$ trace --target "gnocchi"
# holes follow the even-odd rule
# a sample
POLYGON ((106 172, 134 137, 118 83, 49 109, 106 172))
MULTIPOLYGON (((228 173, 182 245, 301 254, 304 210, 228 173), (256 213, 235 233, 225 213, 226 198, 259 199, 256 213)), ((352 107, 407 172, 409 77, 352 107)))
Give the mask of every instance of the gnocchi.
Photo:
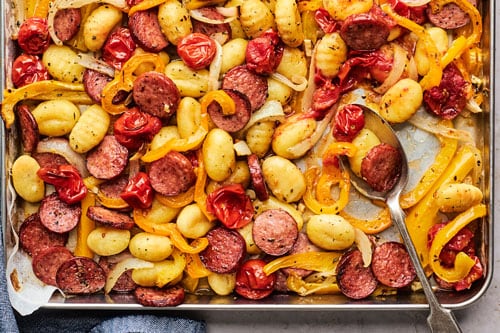
POLYGON ((186 206, 180 211, 178 216, 176 220, 177 227, 184 237, 194 239, 205 236, 205 234, 215 225, 209 221, 200 208, 197 204, 191 204, 186 206))
POLYGON ((202 147, 204 164, 208 176, 215 181, 223 181, 230 176, 235 168, 236 162, 236 155, 233 146, 233 138, 225 131, 218 128, 213 128, 207 135, 202 147))
POLYGON ((450 184, 444 185, 433 194, 436 201, 436 204, 439 208, 441 212, 450 213, 462 212, 471 207, 481 202, 483 198, 483 193, 479 188, 473 185, 464 183, 454 183, 450 184))
POLYGON ((315 130, 317 125, 315 120, 309 117, 300 118, 292 116, 286 121, 281 124, 276 128, 272 141, 272 150, 278 155, 284 158, 291 159, 295 159, 300 157, 289 151, 289 148, 305 140, 311 136, 315 130))
POLYGON ((180 138, 187 138, 194 134, 199 127, 201 122, 201 104, 195 99, 191 97, 183 97, 180 102, 176 114, 176 118, 178 131, 180 138))
POLYGON ((314 55, 317 70, 321 72, 322 75, 328 78, 332 78, 337 76, 343 63, 347 60, 347 45, 341 37, 339 33, 335 32, 326 34, 318 43, 316 47, 316 51, 314 55))
POLYGON ((148 261, 156 262, 164 260, 172 254, 174 247, 169 237, 145 232, 140 232, 132 237, 128 245, 130 251, 132 255, 140 259, 148 261))
POLYGON ((40 168, 40 166, 34 158, 28 155, 21 155, 13 162, 11 169, 12 183, 18 195, 26 201, 32 203, 38 202, 42 200, 45 194, 45 183, 37 174, 37 172, 40 168))
POLYGON ((332 17, 333 19, 343 21, 349 16, 355 14, 366 13, 372 8, 373 4, 373 0, 324 0, 323 5, 324 7, 332 17))
POLYGON ((94 104, 86 109, 82 114, 72 129, 69 136, 69 142, 70 146, 75 152, 83 154, 89 151, 100 143, 106 134, 111 120, 109 115, 101 106, 94 104))
POLYGON ((176 61, 172 61, 166 66, 165 73, 175 84, 179 90, 181 96, 186 97, 186 96, 195 98, 203 96, 208 90, 208 82, 209 72, 207 69, 195 70, 189 68, 183 61, 180 60, 176 61))
POLYGON ((331 214, 324 214, 320 215, 315 215, 310 218, 306 226, 306 231, 307 235, 313 244, 326 250, 343 250, 350 247, 354 243, 355 237, 355 229, 349 222, 339 215, 331 214))
POLYGON ((279 156, 272 156, 265 159, 262 163, 262 172, 267 185, 275 197, 288 203, 297 201, 301 199, 306 190, 305 178, 300 169, 293 163, 289 160, 279 156))
POLYGON ((274 17, 273 14, 263 1, 259 0, 248 0, 242 2, 240 9, 240 21, 243 29, 246 35, 251 38, 254 38, 258 36, 263 32, 270 29, 276 30, 274 17))
POLYGON ((296 47, 302 44, 304 39, 304 35, 300 13, 298 9, 297 2, 294 0, 276 0, 275 9, 275 18, 277 29, 283 42, 290 47, 296 47))
POLYGON ((232 293, 235 287, 236 283, 236 273, 232 273, 222 274, 213 273, 207 277, 208 283, 211 289, 218 295, 223 296, 228 295, 232 293))
POLYGON ((110 5, 102 5, 92 11, 83 26, 83 33, 85 45, 89 51, 97 51, 101 49, 105 42, 109 34, 116 25, 122 21, 122 11, 115 7, 110 5))
POLYGON ((109 227, 99 226, 90 232, 87 238, 87 244, 90 249, 96 254, 102 256, 107 256, 114 255, 120 253, 126 249, 129 245, 130 237, 130 230, 123 230, 109 227))
POLYGON ((80 110, 76 105, 68 100, 60 99, 50 100, 42 102, 36 106, 32 113, 37 122, 40 134, 53 137, 62 136, 69 134, 77 123, 80 117, 80 110))
POLYGON ((42 61, 45 67, 53 78, 68 83, 82 83, 83 75, 85 68, 78 63, 79 59, 77 53, 68 46, 64 45, 62 46, 58 46, 54 44, 51 44, 42 56, 42 61))
POLYGON ((421 85, 417 82, 408 78, 400 80, 388 89, 382 97, 380 103, 380 115, 389 122, 394 123, 401 123, 409 119, 418 109, 422 103, 423 99, 423 91, 421 85))
POLYGON ((221 74, 225 73, 230 69, 239 65, 243 64, 245 61, 246 50, 248 42, 246 39, 240 38, 234 38, 229 41, 222 46, 222 53, 221 74))
POLYGON ((361 177, 361 168, 362 160, 373 147, 379 145, 381 142, 379 138, 371 130, 364 128, 358 134, 352 141, 356 148, 356 152, 353 157, 348 157, 349 163, 352 170, 358 177, 361 177))
POLYGON ((177 0, 167 0, 158 7, 158 15, 159 23, 163 33, 167 37, 168 41, 174 45, 177 45, 182 38, 191 33, 193 29, 188 10, 177 0))
POLYGON ((255 124, 249 128, 246 134, 246 141, 251 151, 259 157, 262 157, 269 151, 273 137, 274 130, 276 126, 275 122, 269 121, 265 121, 263 122, 259 122, 255 124))

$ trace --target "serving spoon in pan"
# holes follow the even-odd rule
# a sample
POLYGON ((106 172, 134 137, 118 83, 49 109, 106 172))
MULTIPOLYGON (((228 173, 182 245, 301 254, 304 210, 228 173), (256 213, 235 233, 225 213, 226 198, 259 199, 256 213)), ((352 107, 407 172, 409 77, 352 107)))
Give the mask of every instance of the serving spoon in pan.
POLYGON ((462 332, 451 310, 444 308, 437 299, 434 293, 421 264, 405 223, 405 214, 401 207, 399 202, 400 194, 407 184, 408 178, 408 164, 405 152, 400 142, 392 128, 384 119, 371 109, 363 105, 355 104, 364 110, 365 127, 375 133, 382 143, 386 143, 399 150, 401 157, 401 171, 398 180, 392 188, 384 192, 375 191, 366 181, 354 174, 345 156, 341 156, 340 161, 343 168, 349 172, 351 182, 356 189, 364 196, 371 199, 385 201, 389 209, 392 221, 396 226, 403 240, 423 289, 430 308, 430 312, 427 321, 432 332, 437 333, 443 333, 462 332))

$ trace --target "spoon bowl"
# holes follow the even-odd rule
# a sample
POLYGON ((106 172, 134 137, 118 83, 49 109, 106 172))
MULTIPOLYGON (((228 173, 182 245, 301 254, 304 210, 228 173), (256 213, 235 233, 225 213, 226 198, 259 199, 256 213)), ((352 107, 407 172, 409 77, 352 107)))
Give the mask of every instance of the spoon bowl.
POLYGON ((340 156, 340 165, 349 173, 351 182, 358 191, 367 198, 384 201, 388 206, 393 224, 396 226, 403 240, 423 289, 429 305, 430 311, 427 321, 432 332, 437 333, 441 333, 462 332, 452 312, 441 305, 437 299, 428 280, 406 226, 405 221, 405 214, 400 205, 399 201, 400 195, 407 183, 408 179, 408 164, 406 155, 403 147, 394 131, 388 122, 374 111, 364 105, 359 104, 355 104, 363 110, 365 121, 365 127, 373 132, 379 138, 382 143, 386 143, 397 149, 400 153, 401 157, 401 170, 396 183, 392 188, 384 192, 375 191, 366 181, 356 175, 351 169, 348 161, 345 156, 340 156))

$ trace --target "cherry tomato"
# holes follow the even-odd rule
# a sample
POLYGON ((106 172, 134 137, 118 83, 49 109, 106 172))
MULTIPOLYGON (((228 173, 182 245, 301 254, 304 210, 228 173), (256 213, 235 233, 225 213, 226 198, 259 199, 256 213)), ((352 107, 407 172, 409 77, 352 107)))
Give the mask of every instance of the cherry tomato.
POLYGON ((250 199, 246 194, 242 184, 229 184, 221 187, 210 193, 207 198, 207 207, 208 211, 216 216, 227 228, 232 229, 240 228, 248 224, 252 219, 254 212, 253 206, 250 199))
POLYGON ((136 106, 123 113, 114 123, 114 134, 117 140, 124 146, 131 150, 137 149, 145 142, 151 141, 154 135, 159 132, 162 126, 161 120, 157 117, 141 111, 136 106))
POLYGON ((261 34, 260 36, 249 41, 246 50, 246 64, 248 68, 258 74, 267 75, 273 73, 276 69, 281 61, 284 50, 284 46, 279 37, 277 31, 269 30, 261 34))
MULTIPOLYGON (((467 228, 463 228, 445 245, 441 252, 439 256, 442 266, 453 267, 456 255, 462 251, 466 253, 471 257, 475 255, 474 245, 472 241, 474 234, 467 228)), ((429 248, 430 248, 437 232, 444 227, 447 223, 439 223, 432 226, 428 232, 428 240, 427 244, 429 248)))
POLYGON ((248 299, 255 300, 261 299, 268 296, 272 293, 276 281, 276 277, 275 273, 268 275, 264 273, 263 269, 266 263, 263 259, 250 259, 243 263, 237 272, 236 277, 236 281, 235 292, 248 299))
POLYGON ((212 61, 216 53, 216 49, 217 49, 215 41, 211 38, 201 33, 191 33, 182 38, 177 47, 178 54, 187 66, 195 70, 201 69, 207 67, 212 61))
POLYGON ((41 54, 46 51, 50 44, 50 40, 51 40, 48 28, 48 24, 47 20, 42 18, 36 17, 33 17, 26 19, 20 27, 18 35, 18 42, 19 46, 25 53, 35 55, 41 54))
POLYGON ((340 86, 335 84, 330 81, 326 81, 326 82, 315 90, 313 94, 311 107, 314 112, 313 115, 318 121, 323 118, 325 114, 338 100, 342 91, 340 86))
POLYGON ((130 179, 127 185, 120 195, 121 198, 128 203, 131 207, 141 209, 146 209, 150 207, 152 203, 154 194, 152 188, 149 178, 147 174, 143 172, 138 172, 134 177, 130 179))
POLYGON ((129 28, 121 27, 111 33, 107 39, 103 47, 103 52, 102 56, 104 61, 116 69, 120 70, 125 62, 131 57, 133 53, 136 48, 136 44, 132 38, 129 28))
POLYGON ((418 24, 423 24, 426 20, 426 16, 425 12, 427 8, 427 4, 419 6, 409 6, 399 0, 389 0, 389 3, 396 13, 404 17, 408 18, 418 24))
POLYGON ((87 195, 87 189, 79 172, 75 167, 69 164, 63 164, 56 167, 42 167, 37 171, 37 175, 45 182, 54 185, 58 194, 61 199, 68 204, 73 204, 82 200, 87 195))
POLYGON ((466 92, 467 84, 460 71, 453 63, 451 63, 444 68, 442 78, 439 86, 430 89, 425 91, 423 97, 425 106, 427 111, 440 117, 449 120, 453 119, 461 113, 465 107, 467 100, 466 92))
POLYGON ((363 129, 365 122, 363 111, 359 106, 351 104, 347 104, 342 108, 337 111, 334 118, 333 134, 334 138, 338 141, 352 141, 357 134, 363 129))
POLYGON ((461 291, 470 288, 473 282, 481 278, 483 275, 484 270, 482 265, 478 257, 475 256, 471 257, 475 260, 475 264, 472 268, 467 276, 463 279, 459 281, 454 284, 454 287, 456 291, 461 291))
POLYGON ((331 33, 339 30, 340 28, 340 24, 331 17, 327 10, 323 8, 319 8, 315 13, 315 20, 316 22, 322 30, 326 33, 331 33))
POLYGON ((45 80, 49 80, 51 77, 47 70, 38 56, 25 54, 22 54, 14 60, 12 67, 12 81, 15 87, 18 88, 34 82, 45 80))

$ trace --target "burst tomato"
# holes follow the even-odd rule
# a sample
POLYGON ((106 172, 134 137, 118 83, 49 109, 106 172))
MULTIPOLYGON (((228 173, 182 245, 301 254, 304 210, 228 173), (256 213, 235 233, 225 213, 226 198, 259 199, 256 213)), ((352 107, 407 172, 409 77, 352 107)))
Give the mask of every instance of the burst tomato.
POLYGON ((125 62, 131 57, 133 53, 136 48, 136 45, 132 37, 129 29, 124 27, 120 27, 109 35, 103 47, 103 60, 111 66, 112 66, 116 69, 120 70, 125 62))
POLYGON ((36 17, 32 17, 27 19, 26 19, 20 27, 18 35, 18 45, 25 53, 35 55, 41 54, 46 51, 50 44, 50 40, 51 40, 48 28, 48 24, 47 20, 42 18, 36 17))
POLYGON ((236 281, 235 292, 248 299, 256 300, 264 298, 270 295, 273 291, 274 285, 276 281, 276 277, 275 274, 266 275, 263 270, 266 262, 261 259, 250 259, 243 263, 239 269, 236 276, 236 281))
POLYGON ((130 179, 127 185, 120 195, 121 198, 128 203, 131 207, 141 209, 146 209, 150 207, 152 203, 154 194, 152 188, 149 178, 147 174, 143 172, 138 172, 134 177, 130 179))
POLYGON ((31 83, 50 79, 50 75, 47 70, 38 56, 25 54, 22 54, 14 60, 12 67, 12 81, 15 87, 19 88, 26 85, 31 83))
POLYGON ((136 107, 128 110, 121 115, 114 123, 114 134, 117 140, 124 146, 132 150, 137 149, 145 142, 152 140, 153 136, 158 133, 162 126, 161 120, 157 117, 141 111, 136 107))
POLYGON ((216 53, 216 44, 213 39, 201 33, 192 33, 182 38, 177 47, 178 54, 187 66, 195 70, 198 70, 207 67, 212 61, 216 53))
POLYGON ((278 33, 272 30, 268 30, 258 37, 251 40, 248 43, 246 51, 246 63, 248 68, 256 73, 266 75, 273 73, 276 69, 281 61, 283 55, 284 49, 283 43, 281 43, 278 33))
POLYGON ((82 200, 87 195, 87 189, 79 172, 74 166, 67 164, 59 165, 55 168, 47 167, 40 168, 37 172, 37 175, 45 182, 54 185, 58 194, 61 199, 68 204, 73 204, 82 200))
POLYGON ((333 135, 337 141, 352 141, 357 134, 363 129, 365 123, 363 111, 358 105, 349 104, 338 110, 334 118, 333 135))
POLYGON ((207 198, 207 207, 208 211, 216 216, 227 228, 232 229, 240 228, 248 224, 252 219, 254 212, 253 206, 251 200, 246 194, 242 184, 231 184, 229 185, 223 186, 210 193, 207 198))

